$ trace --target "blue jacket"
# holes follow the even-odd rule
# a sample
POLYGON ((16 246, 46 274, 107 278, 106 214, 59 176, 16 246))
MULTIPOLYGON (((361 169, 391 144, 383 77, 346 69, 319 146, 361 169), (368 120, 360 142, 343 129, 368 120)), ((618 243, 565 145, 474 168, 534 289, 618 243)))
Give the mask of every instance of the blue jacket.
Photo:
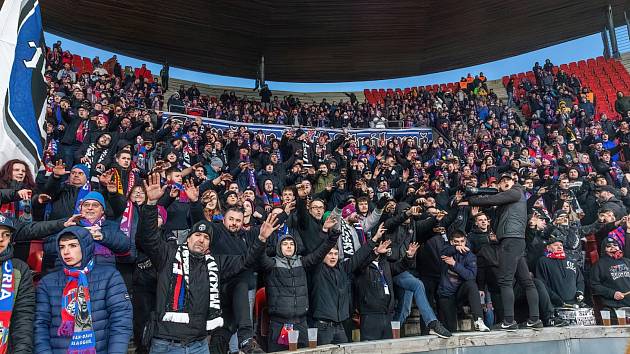
MULTIPOLYGON (((100 265, 96 263, 88 276, 92 310, 92 322, 96 339, 96 352, 106 354, 127 354, 128 345, 132 332, 132 307, 126 287, 120 274, 114 267, 100 265)), ((38 287, 36 295, 36 307, 34 329, 34 340, 35 352, 39 354, 66 354, 71 337, 58 337, 57 331, 61 323, 61 303, 63 291, 66 284, 66 277, 61 269, 44 276, 38 287)), ((72 233, 78 237, 84 260, 91 259, 94 255, 94 243, 90 233, 82 227, 73 226, 64 230, 59 234, 72 233)))
POLYGON ((459 253, 452 245, 446 244, 441 251, 441 255, 452 256, 456 262, 454 266, 450 266, 443 262, 441 266, 441 273, 440 282, 438 286, 438 297, 448 297, 453 296, 456 294, 459 287, 463 282, 470 280, 474 281, 476 279, 477 269, 477 263, 476 256, 471 251, 464 254, 459 253))
MULTIPOLYGON (((114 265, 116 261, 114 254, 122 254, 130 250, 130 240, 120 229, 120 221, 105 220, 101 228, 103 239, 95 242, 104 246, 110 251, 107 255, 96 255, 96 263, 103 264, 110 264, 114 265)), ((57 242, 58 234, 47 237, 44 244, 44 257, 43 264, 46 269, 50 269, 56 266, 60 265, 58 257, 57 247, 58 243, 57 242)))

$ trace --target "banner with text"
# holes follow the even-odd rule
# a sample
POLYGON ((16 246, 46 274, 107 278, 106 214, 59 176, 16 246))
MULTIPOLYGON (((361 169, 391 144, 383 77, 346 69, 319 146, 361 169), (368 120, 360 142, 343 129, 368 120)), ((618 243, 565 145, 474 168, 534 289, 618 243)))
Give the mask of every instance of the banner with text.
MULTIPOLYGON (((347 133, 353 135, 358 138, 369 138, 374 143, 381 139, 388 140, 392 138, 406 139, 410 137, 414 139, 416 143, 432 141, 432 128, 407 128, 405 129, 348 129, 347 133)), ((204 125, 208 126, 217 131, 222 133, 227 130, 235 130, 241 127, 246 127, 250 132, 257 133, 261 131, 270 139, 275 138, 280 139, 285 131, 291 129, 297 129, 297 127, 279 125, 247 123, 228 121, 202 117, 201 119, 204 125)), ((327 133, 332 140, 337 134, 343 134, 343 129, 306 127, 300 127, 312 138, 317 138, 320 134, 327 133)), ((194 121, 197 117, 181 114, 169 112, 163 112, 163 123, 170 119, 178 119, 183 122, 190 121, 194 121)))

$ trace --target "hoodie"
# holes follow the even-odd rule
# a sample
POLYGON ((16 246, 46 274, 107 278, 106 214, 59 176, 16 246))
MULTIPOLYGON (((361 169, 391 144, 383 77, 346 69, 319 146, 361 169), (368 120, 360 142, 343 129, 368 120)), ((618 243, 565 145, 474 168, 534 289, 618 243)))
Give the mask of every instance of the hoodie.
POLYGON ((600 260, 592 267, 591 281, 594 295, 598 295, 602 297, 603 304, 610 307, 615 308, 630 306, 630 296, 625 296, 624 299, 618 301, 614 299, 614 293, 617 291, 624 293, 630 291, 630 259, 624 257, 617 259, 610 257, 605 251, 605 245, 608 239, 604 239, 601 245, 602 250, 600 260))
POLYGON ((552 259, 544 256, 539 259, 536 269, 536 277, 543 281, 548 291, 551 300, 554 305, 560 307, 565 303, 570 304, 576 303, 576 293, 584 293, 584 279, 579 265, 567 255, 566 259, 552 259))
MULTIPOLYGON (((92 322, 95 334, 97 353, 116 353, 123 354, 127 352, 129 340, 132 334, 132 305, 124 282, 120 274, 115 267, 99 265, 97 262, 87 276, 89 285, 92 322)), ((71 337, 61 337, 56 333, 61 322, 61 301, 67 280, 62 268, 43 277, 37 289, 36 298, 36 307, 34 329, 34 338, 35 352, 43 354, 65 354, 70 343, 71 337)), ((56 237, 56 244, 59 245, 59 238, 66 233, 74 234, 78 238, 82 253, 81 267, 94 257, 94 242, 90 233, 84 227, 72 226, 61 231, 56 237)))

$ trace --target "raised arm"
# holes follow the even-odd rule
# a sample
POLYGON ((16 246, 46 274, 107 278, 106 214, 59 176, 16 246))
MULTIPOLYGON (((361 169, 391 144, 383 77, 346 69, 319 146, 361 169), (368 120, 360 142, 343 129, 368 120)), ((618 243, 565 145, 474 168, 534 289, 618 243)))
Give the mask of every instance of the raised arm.
POLYGON ((482 207, 496 206, 508 204, 516 202, 520 200, 523 194, 518 189, 512 188, 509 190, 492 195, 482 195, 469 197, 468 201, 471 206, 484 206, 482 207))
POLYGON ((167 261, 169 248, 168 244, 160 235, 160 231, 158 227, 158 219, 157 202, 165 191, 165 187, 160 187, 160 177, 157 173, 149 176, 149 185, 144 181, 147 194, 147 205, 143 206, 141 210, 136 234, 138 243, 142 249, 149 257, 159 271, 168 264, 167 261))

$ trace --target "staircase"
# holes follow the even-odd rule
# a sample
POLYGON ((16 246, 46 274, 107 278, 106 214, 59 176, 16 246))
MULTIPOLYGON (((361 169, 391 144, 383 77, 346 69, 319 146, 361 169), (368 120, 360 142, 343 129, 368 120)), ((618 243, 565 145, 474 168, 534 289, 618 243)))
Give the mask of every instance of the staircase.
MULTIPOLYGON (((487 84, 489 90, 492 89, 499 99, 501 101, 506 104, 508 99, 507 93, 505 88, 503 85, 502 80, 498 79, 499 80, 488 80, 486 84, 487 84)), ((519 107, 515 105, 512 107, 518 115, 524 119, 525 118, 522 112, 519 107)))

